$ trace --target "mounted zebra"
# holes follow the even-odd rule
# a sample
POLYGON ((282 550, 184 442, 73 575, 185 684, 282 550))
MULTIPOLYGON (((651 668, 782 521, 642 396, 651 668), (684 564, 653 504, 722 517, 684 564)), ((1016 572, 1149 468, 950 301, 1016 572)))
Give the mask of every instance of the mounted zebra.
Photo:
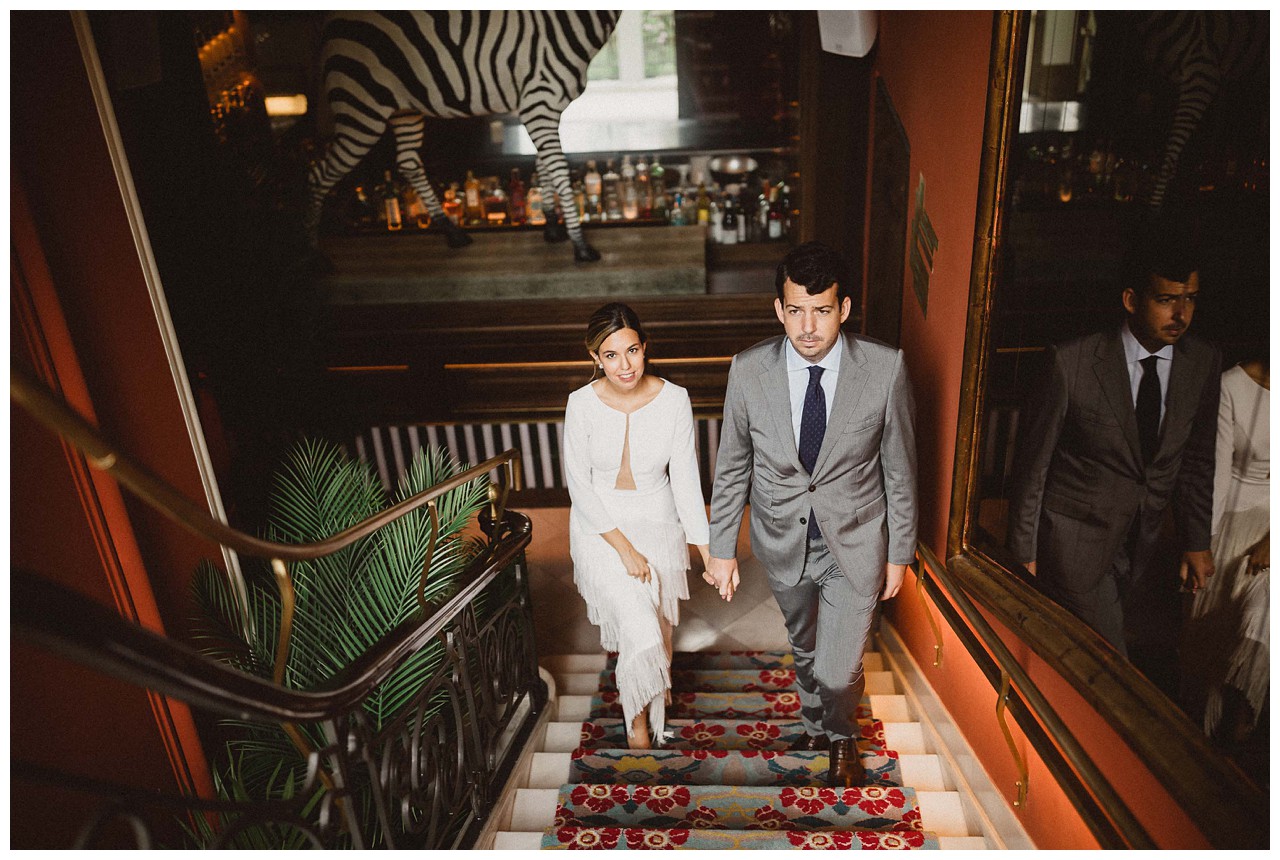
POLYGON ((1177 102, 1159 171, 1148 202, 1150 209, 1159 210, 1177 170, 1181 153, 1224 83, 1241 78, 1262 62, 1269 61, 1269 13, 1252 11, 1166 11, 1149 13, 1138 24, 1146 56, 1156 72, 1174 84, 1177 89, 1177 102))
MULTIPOLYGON (((335 136, 322 159, 312 167, 309 179, 311 195, 307 224, 314 240, 323 203, 328 191, 362 159, 389 127, 394 135, 397 171, 414 186, 435 223, 442 225, 449 247, 462 247, 473 240, 448 220, 426 175, 421 154, 425 117, 454 118, 515 113, 524 124, 537 150, 536 172, 557 194, 576 261, 597 261, 600 255, 584 239, 559 138, 560 114, 585 89, 587 66, 611 35, 620 13, 601 11, 477 11, 338 12, 328 17, 322 34, 321 57, 324 96, 333 117, 335 136)), ((551 242, 565 238, 553 219, 549 219, 545 236, 551 242)))

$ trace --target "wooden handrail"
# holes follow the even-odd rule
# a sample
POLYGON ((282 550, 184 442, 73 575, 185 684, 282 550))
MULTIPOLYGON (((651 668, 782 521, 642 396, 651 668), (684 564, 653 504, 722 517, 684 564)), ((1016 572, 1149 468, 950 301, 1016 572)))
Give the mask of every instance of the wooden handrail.
MULTIPOLYGON (((1030 677, 982 615, 973 601, 926 545, 920 542, 917 546, 917 576, 931 578, 948 603, 938 607, 945 612, 953 604, 967 627, 976 637, 976 642, 962 636, 961 640, 975 660, 985 657, 994 662, 997 674, 992 679, 994 689, 1004 677, 1018 692, 1030 713, 1043 727, 1047 737, 1068 765, 1070 773, 1093 801, 1090 805, 1097 814, 1085 815, 1086 822, 1105 847, 1156 848, 1156 844, 1030 677)), ((1025 792, 1027 787, 1022 785, 1019 792, 1025 792)))
POLYGON ((339 533, 312 543, 286 544, 269 541, 241 532, 214 518, 167 483, 122 454, 82 417, 22 370, 11 368, 11 398, 42 424, 65 439, 86 455, 94 466, 106 472, 158 511, 195 534, 250 556, 288 561, 310 560, 330 555, 371 534, 379 528, 500 467, 507 467, 508 486, 518 487, 519 451, 510 449, 426 490, 400 502, 339 533))

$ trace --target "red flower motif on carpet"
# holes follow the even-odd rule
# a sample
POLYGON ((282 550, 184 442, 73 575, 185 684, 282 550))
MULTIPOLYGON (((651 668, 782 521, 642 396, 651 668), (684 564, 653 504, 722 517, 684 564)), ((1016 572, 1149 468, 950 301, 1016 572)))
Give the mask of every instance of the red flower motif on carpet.
POLYGON ((780 795, 780 800, 784 806, 794 806, 806 814, 811 815, 817 814, 830 805, 834 805, 837 801, 837 795, 832 788, 812 787, 784 788, 780 795))
POLYGON ((627 847, 632 850, 648 849, 653 850, 672 850, 685 844, 692 832, 686 829, 650 830, 628 829, 626 833, 627 847))
POLYGON ((599 741, 605 737, 606 731, 604 727, 593 722, 583 722, 580 735, 580 745, 585 746, 594 741, 599 741))
POLYGON ((852 846, 853 834, 849 832, 810 832, 788 831, 787 836, 793 846, 806 850, 849 850, 852 846))
POLYGON ((688 788, 680 786, 658 785, 650 786, 636 786, 632 799, 637 803, 644 805, 656 813, 665 814, 678 805, 683 806, 690 804, 691 795, 688 788))
POLYGON ((680 737, 690 742, 696 748, 712 748, 717 742, 717 738, 725 734, 725 727, 721 725, 710 725, 700 722, 681 729, 680 737))
POLYGON ((785 830, 794 829, 795 826, 785 814, 767 803, 753 812, 753 821, 745 826, 747 830, 785 830))
POLYGON ((558 804, 554 820, 554 826, 558 828, 567 827, 578 823, 577 819, 567 807, 558 804))
POLYGON ((693 828, 706 829, 713 828, 718 816, 716 811, 703 805, 699 805, 696 809, 690 811, 681 823, 693 828))
POLYGON ((860 732, 861 738, 883 746, 885 744, 884 727, 882 722, 874 721, 861 727, 860 732))
POLYGON ((604 704, 612 704, 617 702, 619 698, 619 692, 615 690, 616 691, 600 691, 598 694, 604 704))
POLYGON ((906 805, 906 799, 902 790, 877 786, 868 786, 863 788, 849 791, 856 792, 856 799, 848 805, 854 806, 871 815, 881 815, 891 808, 901 809, 906 805))
POLYGON ((759 674, 759 679, 761 683, 775 688, 790 686, 794 681, 794 674, 791 669, 772 669, 762 670, 759 674))
POLYGON ((789 714, 797 712, 802 708, 798 693, 788 691, 786 692, 766 692, 762 694, 765 701, 771 704, 774 711, 783 714, 789 714))
POLYGON ((923 834, 894 832, 873 832, 861 831, 857 834, 864 850, 898 850, 918 848, 924 844, 923 834))
POLYGON ((601 784, 585 784, 576 786, 570 796, 571 802, 578 806, 585 806, 595 813, 602 813, 620 803, 625 803, 628 799, 626 786, 601 784))
POLYGON ((737 726, 737 733, 746 738, 749 746, 758 749, 769 747, 773 741, 780 737, 781 732, 778 726, 762 722, 757 722, 753 724, 741 724, 737 726))
POLYGON ((569 827, 558 829, 557 837, 561 843, 567 843, 567 848, 572 850, 595 849, 615 849, 622 831, 618 828, 583 828, 569 827))
POLYGON ((709 758, 725 758, 729 755, 729 750, 719 749, 695 749, 688 751, 687 755, 694 760, 705 760, 709 758))
POLYGON ((924 831, 920 810, 917 808, 904 812, 902 818, 902 823, 906 826, 902 829, 909 829, 917 831, 924 831))

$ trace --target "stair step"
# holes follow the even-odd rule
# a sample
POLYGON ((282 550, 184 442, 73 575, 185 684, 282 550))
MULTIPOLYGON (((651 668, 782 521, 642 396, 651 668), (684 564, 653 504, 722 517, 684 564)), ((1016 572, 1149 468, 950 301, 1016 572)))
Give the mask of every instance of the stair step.
POLYGON ((749 849, 766 850, 793 850, 799 848, 834 849, 878 849, 909 848, 924 849, 941 847, 938 838, 932 834, 918 832, 750 830, 674 829, 564 827, 548 831, 540 841, 543 849, 591 848, 623 848, 642 849, 673 848, 721 850, 749 849))
POLYGON ((955 791, 919 791, 915 793, 920 812, 920 818, 923 828, 940 836, 957 837, 965 837, 971 835, 959 793, 955 791))
MULTIPOLYGON (((795 672, 791 669, 672 669, 672 689, 683 692, 749 692, 795 690, 795 672)), ((556 675, 558 687, 565 693, 578 694, 617 690, 616 673, 609 669, 593 676, 588 673, 568 673, 556 675)), ((891 672, 865 670, 866 692, 870 694, 893 694, 898 692, 894 678, 891 672)))
POLYGON ((988 846, 985 838, 980 836, 974 836, 960 837, 939 837, 939 849, 944 850, 960 850, 964 851, 977 850, 988 850, 988 846))
MULTIPOLYGON (((665 724, 670 738, 658 746, 664 749, 763 749, 777 751, 788 750, 805 736, 804 724, 798 720, 747 720, 705 718, 701 719, 670 719, 665 724)), ((579 725, 579 743, 568 749, 607 749, 627 746, 627 732, 623 718, 594 718, 579 725)), ((860 725, 859 747, 863 749, 885 749, 884 725, 874 720, 861 720, 860 725)))
POLYGON ((604 652, 593 654, 572 654, 548 655, 539 659, 539 664, 549 672, 555 675, 575 672, 596 674, 605 669, 608 657, 604 652))
POLYGON ((496 834, 494 846, 494 850, 506 851, 513 850, 540 850, 543 836, 542 831, 530 832, 521 832, 501 831, 496 834))
MULTIPOLYGON (((793 655, 788 651, 748 651, 726 652, 699 651, 694 652, 677 651, 673 654, 672 669, 715 669, 790 668, 794 665, 793 655)), ((587 663, 575 661, 579 657, 595 659, 596 655, 557 655, 541 659, 542 665, 554 673, 560 661, 566 656, 575 658, 572 669, 562 671, 591 671, 587 668, 579 668, 587 663)), ((864 656, 864 671, 884 671, 883 656, 877 652, 866 652, 864 656)), ((614 670, 617 654, 611 653, 603 656, 605 662, 595 670, 614 670)))
MULTIPOLYGON (((713 718, 732 719, 781 719, 796 718, 801 708, 798 693, 789 690, 773 692, 674 692, 672 702, 665 710, 668 719, 713 718)), ((856 712, 856 719, 871 719, 874 702, 879 698, 887 709, 901 716, 891 717, 897 721, 910 720, 905 698, 901 696, 877 694, 873 697, 864 697, 856 712)), ((623 711, 616 691, 601 691, 592 697, 589 711, 591 718, 622 717, 623 711)), ((561 720, 569 719, 562 715, 561 720)))
MULTIPOLYGON (((615 749, 582 751, 571 754, 570 774, 566 782, 600 784, 658 785, 667 784, 738 786, 742 785, 824 786, 829 764, 828 752, 778 752, 755 750, 648 750, 615 749)), ((900 787, 904 784, 896 753, 885 751, 859 752, 868 782, 875 785, 900 787)))

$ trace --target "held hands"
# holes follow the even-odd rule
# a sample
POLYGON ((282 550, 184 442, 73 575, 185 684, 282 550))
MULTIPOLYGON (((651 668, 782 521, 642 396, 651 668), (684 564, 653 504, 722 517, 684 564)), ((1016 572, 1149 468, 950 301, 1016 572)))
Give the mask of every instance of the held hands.
POLYGON ((1211 552, 1206 550, 1184 552, 1179 571, 1179 578, 1182 583, 1182 588, 1193 593, 1204 587, 1210 577, 1214 575, 1214 564, 1211 552))
POLYGON ((740 581, 736 558, 722 559, 708 555, 706 569, 703 575, 704 580, 717 588, 722 598, 727 601, 731 601, 734 593, 740 581))
POLYGON ((1250 574, 1255 575, 1269 573, 1270 560, 1269 533, 1261 538, 1250 550, 1247 569, 1250 574))
POLYGON ((880 600, 889 600, 896 596, 900 589, 905 577, 906 565, 888 563, 886 566, 886 577, 884 590, 881 596, 880 600))

